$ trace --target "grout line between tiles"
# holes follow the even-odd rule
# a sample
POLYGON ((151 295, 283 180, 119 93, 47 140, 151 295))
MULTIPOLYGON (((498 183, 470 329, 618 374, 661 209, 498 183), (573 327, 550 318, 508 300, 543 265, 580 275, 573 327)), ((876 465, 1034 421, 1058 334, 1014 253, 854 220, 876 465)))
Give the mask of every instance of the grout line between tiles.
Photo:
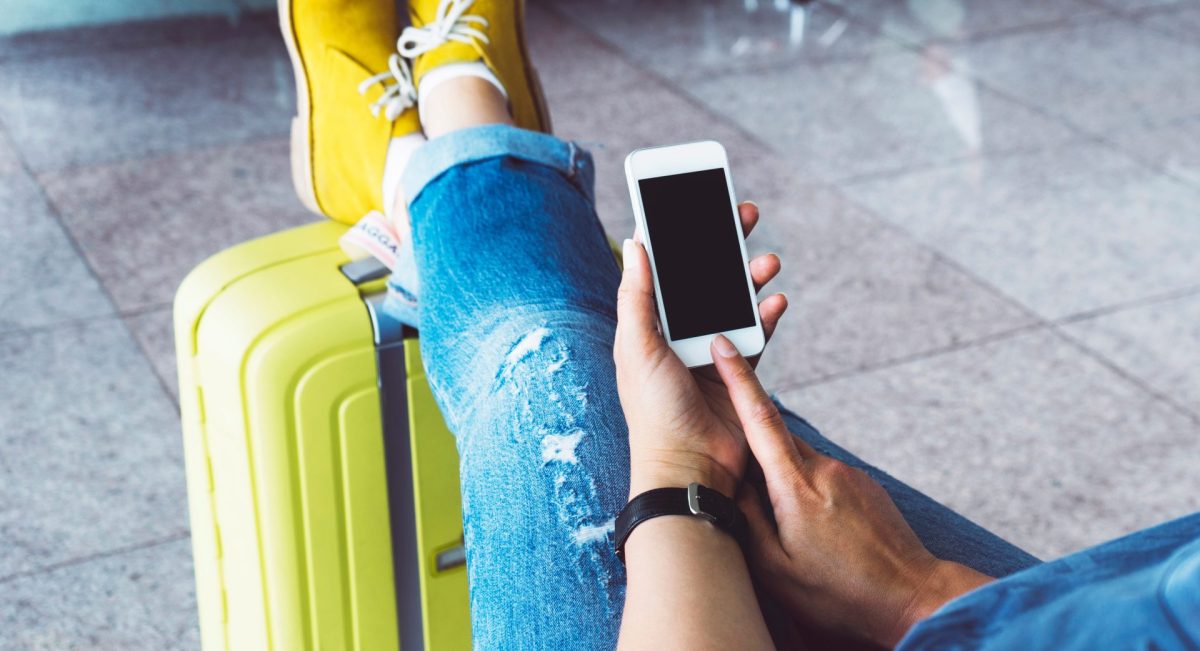
POLYGON ((157 547, 190 538, 190 531, 180 531, 166 536, 104 551, 98 552, 67 560, 54 563, 31 570, 26 570, 0 577, 0 585, 22 579, 49 573, 64 569, 86 564, 95 561, 110 558, 157 547))
POLYGON ((1200 284, 1189 287, 1104 306, 1090 310, 1084 311, 1050 320, 1050 325, 1057 326, 1067 325, 1079 322, 1156 304, 1166 303, 1200 294, 1200 284))
MULTIPOLYGON (((982 89, 1019 106, 1051 122, 1057 123, 1087 142, 1097 144, 1118 154, 1140 166, 1190 186, 1196 185, 1194 181, 1180 176, 1161 165, 1145 159, 1114 141, 1070 119, 1066 116, 1011 92, 993 83, 975 70, 963 70, 955 64, 961 74, 970 78, 982 89)), ((1129 17, 1115 12, 1106 22, 1131 22, 1129 17)), ((1096 20, 1074 22, 1070 27, 1094 25, 1106 21, 1096 20)), ((1138 28, 1160 35, 1139 22, 1135 21, 1138 28)), ((910 50, 918 52, 917 46, 911 46, 910 50)), ((977 41, 971 41, 967 46, 974 45, 977 41)))
MULTIPOLYGON (((0 63, 19 64, 23 63, 77 57, 86 57, 93 56, 97 53, 125 53, 145 50, 177 48, 181 45, 200 45, 266 37, 279 38, 277 32, 265 31, 260 33, 229 33, 199 40, 181 43, 169 42, 137 42, 130 44, 114 43, 87 51, 71 50, 48 51, 31 55, 7 55, 0 52, 0 63)), ((94 29, 112 28, 124 25, 143 25, 150 28, 159 23, 192 19, 219 19, 223 17, 229 26, 235 28, 245 19, 260 14, 274 13, 274 10, 240 10, 236 14, 218 13, 207 13, 178 16, 168 16, 138 20, 121 21, 113 23, 72 26, 35 31, 54 32, 64 32, 94 29)))
POLYGON ((724 125, 756 145, 777 154, 777 150, 739 123, 729 119, 718 113, 689 93, 673 80, 648 67, 627 54, 618 46, 601 35, 577 24, 571 17, 564 14, 551 3, 540 1, 537 5, 559 20, 585 34, 600 48, 620 59, 694 108, 709 116, 713 121, 724 125))
POLYGON ((1006 340, 1037 331, 1047 332, 1101 365, 1155 400, 1159 401, 1195 424, 1200 425, 1200 413, 1181 403, 1168 394, 1155 388, 1133 372, 1100 352, 1093 349, 1064 330, 1060 326, 1095 317, 1200 294, 1200 286, 1187 290, 1165 294, 1075 315, 1050 322, 1041 322, 1008 330, 972 340, 853 368, 798 382, 789 383, 770 392, 776 395, 864 375, 1006 340))
POLYGON ((982 337, 887 360, 873 364, 868 364, 784 385, 772 392, 778 393, 805 388, 877 371, 989 344, 1039 330, 1051 331, 1070 340, 1074 346, 1081 349, 1145 391, 1179 409, 1195 421, 1200 422, 1200 415, 1144 383, 1114 361, 1087 346, 1062 330, 1062 326, 1109 315, 1200 295, 1200 285, 1107 306, 1054 319, 1022 326, 982 337))
POLYGON ((66 330, 89 326, 101 321, 120 321, 125 318, 141 316, 147 314, 170 309, 174 306, 170 303, 163 303, 133 309, 126 311, 117 311, 66 319, 47 324, 22 328, 0 332, 0 341, 11 338, 17 338, 25 336, 35 336, 61 330, 66 330))
POLYGON ((1137 387, 1155 399, 1166 405, 1198 426, 1200 426, 1200 412, 1194 411, 1167 394, 1149 385, 1145 380, 1106 356, 1088 346, 1075 337, 1056 325, 1051 325, 1049 331, 1066 343, 1092 359, 1123 379, 1137 387))
MULTIPOLYGON (((958 69, 960 73, 972 79, 984 90, 988 91, 1005 100, 1016 104, 1051 122, 1056 123, 1088 142, 1100 145, 1119 154, 1143 167, 1190 186, 1200 187, 1195 180, 1180 176, 1162 165, 1146 159, 1122 146, 1052 110, 1013 94, 983 77, 976 71, 958 69)), ((1003 38, 1098 24, 1106 22, 1122 22, 1134 24, 1136 28, 1161 36, 1171 36, 1173 40, 1180 40, 1173 36, 1151 28, 1138 20, 1141 16, 1153 13, 1166 13, 1165 8, 1152 7, 1126 12, 1089 0, 1090 4, 1106 13, 1096 15, 1070 17, 1037 25, 1037 29, 1015 29, 999 31, 985 38, 973 37, 964 40, 965 47, 1003 38)), ((880 35, 900 45, 902 49, 919 55, 923 43, 899 38, 883 32, 878 25, 855 12, 842 11, 853 19, 879 30, 880 35)), ((1000 154, 988 154, 989 159, 1019 153, 1032 153, 1038 149, 1000 154)), ((840 183, 845 181, 837 180, 831 182, 840 183)), ((854 182, 861 179, 852 177, 854 182)))
POLYGON ((1138 154, 1130 151, 1118 143, 1040 105, 1026 100, 990 83, 973 72, 967 73, 979 86, 1008 101, 1016 104, 1048 120, 1059 124, 1082 138, 1082 142, 1096 145, 1115 153, 1138 166, 1190 187, 1198 187, 1195 181, 1179 175, 1162 165, 1144 158, 1138 154))
MULTIPOLYGON (((288 135, 283 132, 270 134, 258 134, 239 139, 220 142, 195 144, 179 149, 164 149, 111 159, 105 159, 47 167, 30 173, 40 185, 40 176, 48 174, 61 174, 81 170, 110 167, 131 163, 153 162, 194 155, 210 153, 223 149, 230 149, 238 147, 277 144, 288 141, 288 135)), ((14 142, 13 148, 19 151, 21 147, 14 142)), ((33 170, 27 163, 26 169, 33 170)))
POLYGON ((1097 6, 1093 4, 1093 9, 1098 13, 1068 16, 1043 20, 1027 24, 988 30, 986 29, 957 40, 937 37, 919 40, 912 40, 884 32, 883 26, 871 20, 858 11, 842 9, 845 14, 878 30, 880 35, 896 42, 909 49, 917 50, 929 44, 942 45, 953 43, 975 44, 1025 34, 1035 34, 1056 31, 1077 26, 1125 18, 1125 16, 1109 7, 1097 6))
POLYGON ((897 367, 947 354, 975 348, 1010 339, 1037 331, 1050 329, 1050 324, 1040 321, 977 338, 885 360, 881 362, 861 365, 853 368, 835 372, 809 379, 786 384, 772 391, 775 394, 807 388, 845 379, 869 374, 879 371, 897 367))
MULTIPOLYGON (((39 195, 63 233, 71 248, 96 283, 101 293, 113 308, 113 313, 119 315, 118 304, 110 289, 102 280, 91 262, 85 254, 83 249, 75 235, 68 227, 59 208, 52 200, 38 176, 33 173, 23 152, 18 148, 14 148, 22 170, 29 176, 37 189, 39 195)), ((153 361, 139 343, 137 348, 170 404, 178 406, 170 389, 155 369, 153 361)), ((122 318, 121 326, 133 342, 137 343, 138 339, 122 318)), ((0 119, 0 132, 11 141, 11 136, 6 125, 0 119)))

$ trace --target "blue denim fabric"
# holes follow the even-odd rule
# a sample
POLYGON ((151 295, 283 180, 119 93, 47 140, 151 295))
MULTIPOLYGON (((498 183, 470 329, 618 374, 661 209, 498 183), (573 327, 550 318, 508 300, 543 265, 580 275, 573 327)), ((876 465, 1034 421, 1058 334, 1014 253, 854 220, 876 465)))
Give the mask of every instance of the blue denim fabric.
MULTIPOLYGON (((592 157, 579 147, 542 134, 495 126, 459 131, 427 143, 414 154, 404 178, 412 222, 415 264, 397 284, 421 288, 414 310, 393 314, 419 327, 428 380, 458 444, 474 641, 478 648, 614 648, 624 596, 625 574, 610 541, 614 518, 626 500, 628 488, 627 430, 616 393, 612 351, 619 272, 594 209, 592 157)), ((919 535, 934 552, 1001 576, 1037 563, 1035 559, 914 490, 854 458, 789 411, 785 416, 790 429, 825 453, 866 469, 882 482, 919 535)))
POLYGON ((974 591, 951 602, 912 629, 897 649, 1053 649, 1057 651, 1120 649, 1195 650, 1200 647, 1200 514, 1194 514, 1024 571, 974 591))

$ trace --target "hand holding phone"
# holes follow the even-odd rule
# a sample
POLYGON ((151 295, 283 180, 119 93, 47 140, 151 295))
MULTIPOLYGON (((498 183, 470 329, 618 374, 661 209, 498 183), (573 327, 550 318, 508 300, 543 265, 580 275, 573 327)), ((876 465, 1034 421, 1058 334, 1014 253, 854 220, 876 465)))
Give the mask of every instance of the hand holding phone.
POLYGON ((625 165, 635 216, 650 263, 662 332, 672 350, 689 368, 712 364, 710 346, 715 336, 723 333, 746 358, 760 354, 766 343, 759 313, 725 149, 714 140, 635 150, 626 159, 625 165))
MULTIPOLYGON (((730 399, 730 394, 715 366, 689 369, 670 347, 661 333, 648 255, 644 246, 633 240, 624 241, 624 268, 617 304, 617 326, 613 352, 620 400, 628 424, 631 473, 631 496, 656 487, 685 486, 694 481, 733 495, 745 465, 746 441, 730 399)), ((787 308, 786 296, 776 293, 763 300, 758 309, 764 332, 768 340, 787 308)), ((768 254, 751 260, 750 267, 754 287, 765 287, 781 269, 778 257, 768 254)), ((750 202, 738 206, 741 230, 749 236, 759 221, 759 208, 750 202)), ((710 359, 729 358, 714 337, 710 359)))

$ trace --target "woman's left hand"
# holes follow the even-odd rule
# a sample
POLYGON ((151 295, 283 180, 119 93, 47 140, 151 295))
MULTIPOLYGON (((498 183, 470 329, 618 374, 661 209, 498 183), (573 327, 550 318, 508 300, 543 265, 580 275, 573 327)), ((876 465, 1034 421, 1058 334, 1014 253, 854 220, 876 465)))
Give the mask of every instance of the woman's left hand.
MULTIPOLYGON (((726 388, 712 366, 690 371, 670 348, 659 331, 650 269, 645 249, 636 241, 626 240, 623 253, 624 271, 618 299, 618 322, 614 351, 619 395, 629 427, 631 463, 631 497, 656 487, 684 487, 696 481, 732 497, 736 492, 746 465, 748 446, 726 388)), ((784 294, 775 294, 758 303, 765 336, 770 337, 788 305, 784 294)), ((775 254, 766 254, 750 261, 751 276, 757 291, 779 273, 781 263, 775 254)), ((757 205, 747 202, 738 206, 744 232, 749 235, 759 220, 757 205)))

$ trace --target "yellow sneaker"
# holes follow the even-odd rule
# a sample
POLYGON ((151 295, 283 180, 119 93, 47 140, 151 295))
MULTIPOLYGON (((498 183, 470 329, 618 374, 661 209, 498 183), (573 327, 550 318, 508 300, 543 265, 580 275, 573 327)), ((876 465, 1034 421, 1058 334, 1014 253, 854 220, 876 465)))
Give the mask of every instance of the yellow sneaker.
POLYGON ((500 81, 508 95, 510 108, 516 125, 523 128, 550 133, 551 127, 549 113, 539 80, 527 50, 525 37, 524 0, 409 0, 411 26, 403 31, 397 44, 399 53, 414 60, 414 75, 417 87, 427 72, 446 64, 482 61, 500 81))
POLYGON ((369 0, 351 3, 344 0, 278 0, 281 29, 293 64, 297 94, 297 117, 293 120, 291 153, 293 180, 302 202, 310 209, 338 221, 353 224, 372 210, 385 211, 381 187, 389 139, 420 131, 411 76, 406 62, 394 53, 398 29, 394 0, 369 0))

